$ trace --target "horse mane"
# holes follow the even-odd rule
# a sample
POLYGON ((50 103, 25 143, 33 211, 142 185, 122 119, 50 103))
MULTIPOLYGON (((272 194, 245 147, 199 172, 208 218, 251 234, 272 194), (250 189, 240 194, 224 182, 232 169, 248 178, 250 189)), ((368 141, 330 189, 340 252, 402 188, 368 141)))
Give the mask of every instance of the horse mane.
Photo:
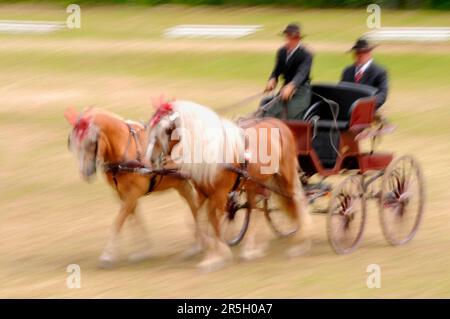
POLYGON ((200 146, 202 151, 201 161, 196 161, 195 153, 190 155, 191 162, 183 160, 181 164, 181 170, 188 173, 194 181, 211 185, 217 176, 217 170, 220 169, 220 164, 224 162, 229 163, 234 163, 238 162, 244 151, 244 141, 241 129, 235 124, 229 120, 223 119, 216 113, 209 108, 189 101, 173 101, 173 111, 178 113, 181 133, 185 132, 189 133, 190 138, 184 138, 180 144, 188 150, 182 149, 183 155, 187 152, 193 152, 195 148, 200 146))

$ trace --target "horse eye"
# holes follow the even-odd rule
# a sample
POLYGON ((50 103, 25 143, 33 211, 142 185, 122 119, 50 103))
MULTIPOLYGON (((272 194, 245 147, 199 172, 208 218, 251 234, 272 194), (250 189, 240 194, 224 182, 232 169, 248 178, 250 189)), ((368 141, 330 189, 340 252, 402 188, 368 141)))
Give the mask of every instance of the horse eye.
POLYGON ((167 135, 171 135, 171 134, 175 127, 175 124, 172 122, 167 128, 166 126, 165 132, 167 135))

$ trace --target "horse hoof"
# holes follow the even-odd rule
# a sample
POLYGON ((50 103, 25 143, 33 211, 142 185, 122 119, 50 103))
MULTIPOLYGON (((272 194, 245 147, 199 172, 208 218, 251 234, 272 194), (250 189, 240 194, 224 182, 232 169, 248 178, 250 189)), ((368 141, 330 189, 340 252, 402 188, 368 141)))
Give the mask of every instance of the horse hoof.
POLYGON ((217 258, 213 258, 204 260, 197 265, 197 268, 203 273, 207 273, 216 271, 225 268, 229 263, 230 265, 231 261, 232 260, 218 257, 217 258))
POLYGON ((264 250, 260 248, 255 248, 257 249, 251 249, 243 250, 240 255, 240 258, 243 260, 248 261, 253 260, 264 257, 265 255, 265 254, 264 250))
POLYGON ((116 267, 117 266, 117 262, 113 260, 109 259, 100 259, 98 262, 97 267, 101 269, 111 269, 116 267))
POLYGON ((310 251, 312 246, 311 241, 310 242, 309 240, 304 243, 297 245, 288 249, 287 252, 287 257, 290 258, 295 258, 304 255, 310 251))
POLYGON ((137 263, 142 262, 146 260, 151 259, 153 256, 153 252, 149 251, 138 252, 131 254, 128 257, 128 261, 132 263, 137 263))
POLYGON ((193 258, 201 254, 203 250, 202 246, 200 245, 194 245, 185 251, 180 254, 180 258, 181 260, 185 260, 193 258))
POLYGON ((99 260, 98 265, 97 263, 98 268, 105 269, 109 269, 113 268, 117 265, 118 261, 118 256, 116 253, 104 252, 103 252, 99 258, 99 260))

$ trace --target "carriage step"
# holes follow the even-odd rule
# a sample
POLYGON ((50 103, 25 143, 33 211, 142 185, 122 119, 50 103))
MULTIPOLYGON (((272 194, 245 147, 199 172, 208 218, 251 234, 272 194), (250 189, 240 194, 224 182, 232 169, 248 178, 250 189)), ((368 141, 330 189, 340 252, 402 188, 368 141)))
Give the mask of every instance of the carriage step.
POLYGON ((324 208, 320 208, 322 209, 316 209, 312 210, 312 213, 315 214, 326 214, 328 213, 328 209, 324 208))

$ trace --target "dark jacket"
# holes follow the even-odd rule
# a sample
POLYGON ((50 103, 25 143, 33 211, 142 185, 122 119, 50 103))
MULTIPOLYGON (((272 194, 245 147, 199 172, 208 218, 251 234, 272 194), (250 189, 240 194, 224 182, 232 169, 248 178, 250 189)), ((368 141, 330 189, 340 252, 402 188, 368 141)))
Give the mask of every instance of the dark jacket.
MULTIPOLYGON (((387 97, 388 91, 388 81, 387 72, 380 66, 372 62, 362 75, 362 77, 358 83, 365 84, 377 88, 376 99, 377 100, 376 107, 379 108, 385 101, 387 97)), ((343 72, 341 77, 341 81, 350 82, 355 82, 355 69, 356 67, 353 63, 353 65, 346 67, 343 72)))
POLYGON ((287 55, 287 49, 283 45, 277 52, 276 61, 275 66, 271 75, 270 78, 274 78, 278 80, 279 75, 283 75, 284 79, 284 84, 288 84, 289 82, 293 82, 297 88, 310 81, 310 72, 313 58, 311 53, 307 51, 304 47, 300 46, 291 56, 288 61, 286 61, 287 55))

